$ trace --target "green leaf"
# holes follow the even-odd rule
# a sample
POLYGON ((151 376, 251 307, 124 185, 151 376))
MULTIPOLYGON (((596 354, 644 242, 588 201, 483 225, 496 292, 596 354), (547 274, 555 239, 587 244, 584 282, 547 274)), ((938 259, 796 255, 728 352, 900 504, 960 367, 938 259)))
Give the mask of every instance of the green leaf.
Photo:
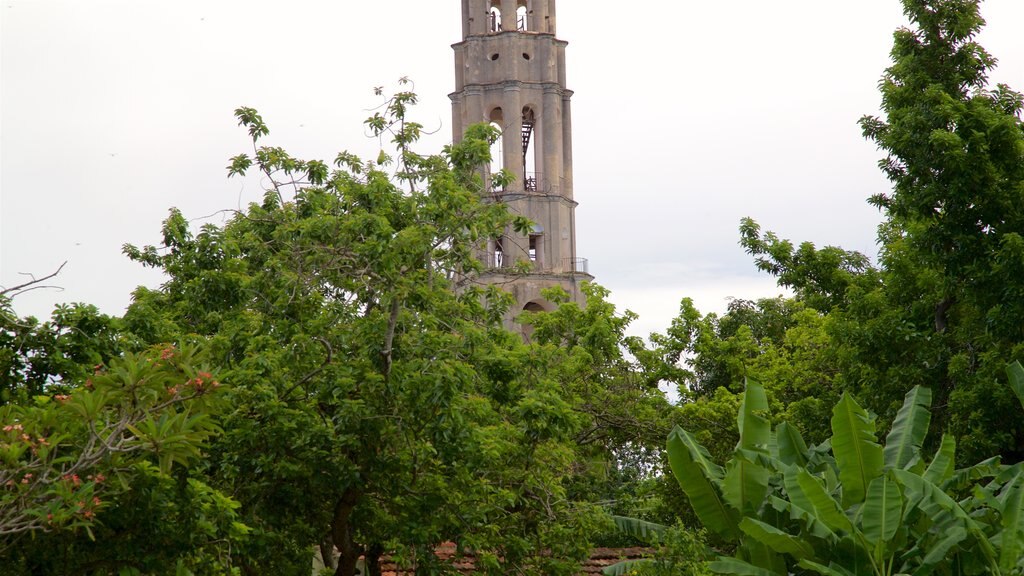
POLYGON ((803 469, 793 467, 786 470, 784 474, 784 483, 788 494, 793 504, 813 514, 815 518, 824 523, 831 531, 844 531, 848 533, 853 533, 853 524, 840 507, 839 503, 827 492, 821 481, 803 469))
POLYGON ((927 480, 933 484, 940 485, 951 478, 955 470, 955 461, 956 441, 955 437, 949 434, 944 434, 942 438, 941 444, 935 456, 929 465, 923 476, 927 480))
POLYGON ((728 503, 734 508, 746 515, 755 515, 763 502, 768 490, 769 473, 767 469, 752 462, 742 454, 737 453, 727 464, 727 470, 722 485, 722 493, 728 503))
POLYGON ((916 575, 928 574, 932 572, 932 568, 940 562, 949 558, 951 549, 956 546, 967 538, 967 531, 962 526, 957 526, 943 531, 943 537, 930 546, 919 567, 914 573, 916 575))
POLYGON ((908 502, 916 503, 916 507, 935 525, 948 526, 947 530, 959 526, 965 528, 968 534, 978 542, 978 549, 981 553, 986 564, 994 570, 998 572, 996 553, 982 529, 972 517, 962 508, 958 502, 935 485, 920 476, 908 471, 895 470, 891 472, 903 486, 908 502))
POLYGON ((630 535, 647 542, 659 542, 667 526, 634 518, 615 515, 610 515, 617 529, 622 532, 630 535))
POLYGON ((1024 477, 1017 475, 1013 481, 1004 488, 998 500, 1001 505, 1000 513, 1002 530, 999 536, 1001 543, 1001 552, 999 562, 1000 567, 1004 572, 1009 573, 1017 566, 1024 554, 1024 477))
POLYGON ((827 566, 807 560, 803 560, 799 562, 799 566, 809 569, 826 576, 856 576, 855 574, 834 563, 831 563, 827 566))
POLYGON ((798 429, 785 422, 781 422, 777 427, 775 433, 777 452, 776 456, 780 461, 786 465, 794 465, 802 467, 806 467, 808 463, 808 448, 798 429))
POLYGON ((813 512, 797 506, 790 502, 774 496, 769 499, 773 508, 778 512, 785 513, 792 519, 800 523, 803 527, 804 533, 826 541, 833 544, 838 543, 839 539, 838 535, 834 532, 813 512))
POLYGON ((760 383, 752 379, 746 379, 746 385, 738 415, 738 428, 740 437, 737 449, 763 452, 767 453, 768 446, 771 438, 771 429, 769 420, 764 416, 769 410, 768 400, 763 387, 760 383))
POLYGON ((709 563, 709 568, 716 573, 725 574, 734 574, 744 576, 784 576, 782 573, 776 572, 755 566, 740 559, 728 557, 722 557, 709 563))
POLYGON ((831 422, 833 433, 831 441, 843 489, 842 502, 844 509, 863 502, 868 484, 881 475, 883 467, 883 448, 876 442, 874 420, 852 398, 849 394, 845 393, 834 408, 831 422))
POLYGON ((930 389, 916 386, 906 394, 904 402, 896 417, 891 430, 887 437, 884 452, 885 468, 889 469, 894 468, 905 469, 920 457, 920 450, 928 430, 931 416, 929 410, 932 399, 932 393, 930 389))
POLYGON ((861 511, 861 524, 864 537, 876 548, 882 547, 887 542, 893 539, 901 524, 904 501, 899 485, 886 474, 872 481, 868 488, 867 497, 861 511))
POLYGON ((780 553, 788 554, 798 560, 809 557, 813 557, 815 553, 813 547, 801 539, 763 522, 746 516, 740 523, 740 529, 751 537, 772 549, 780 553))
POLYGON ((788 572, 786 560, 781 554, 772 548, 754 539, 748 538, 743 540, 737 552, 737 556, 748 560, 751 564, 777 573, 784 574, 788 572))
POLYGON ((631 574, 635 574, 638 569, 656 564, 656 561, 651 559, 639 559, 637 560, 626 560, 606 567, 602 569, 602 573, 606 576, 625 576, 631 574))
POLYGON ((698 517, 707 528, 730 540, 735 540, 739 535, 738 529, 739 515, 737 511, 726 503, 721 494, 720 487, 723 475, 723 469, 713 462, 707 450, 688 433, 677 425, 668 436, 667 451, 670 466, 676 479, 687 496, 698 517))
POLYGON ((1023 406, 1024 406, 1024 368, 1019 361, 1015 361, 1007 366, 1008 381, 1012 389, 1023 406))

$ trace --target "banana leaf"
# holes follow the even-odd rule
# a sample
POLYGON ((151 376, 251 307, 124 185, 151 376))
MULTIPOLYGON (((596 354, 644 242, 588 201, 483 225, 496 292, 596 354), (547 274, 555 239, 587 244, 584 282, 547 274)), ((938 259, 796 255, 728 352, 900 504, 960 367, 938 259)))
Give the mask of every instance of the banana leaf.
MULTIPOLYGON (((951 497, 935 485, 920 476, 907 471, 895 470, 891 472, 903 487, 905 493, 910 492, 908 500, 916 502, 916 507, 936 525, 945 527, 945 532, 950 533, 957 527, 963 528, 970 537, 978 543, 977 551, 994 573, 998 573, 998 562, 995 550, 979 524, 951 497)), ((932 551, 928 549, 926 556, 932 551)))
POLYGON ((758 567, 754 565, 739 559, 730 557, 721 557, 717 560, 709 563, 709 568, 714 572, 722 574, 733 574, 743 576, 785 576, 785 572, 777 572, 758 567))
POLYGON ((826 576, 858 576, 834 563, 831 563, 827 566, 807 560, 803 560, 798 564, 802 567, 826 576))
POLYGON ((635 537, 645 542, 656 543, 660 541, 667 527, 663 525, 634 518, 615 515, 610 515, 617 529, 622 532, 635 537))
POLYGON ((891 431, 887 437, 884 452, 884 458, 885 468, 889 469, 894 468, 905 469, 920 457, 921 447, 928 431, 931 417, 929 409, 932 401, 932 393, 930 389, 916 386, 906 394, 904 402, 895 419, 891 431))
POLYGON ((1023 406, 1024 404, 1024 368, 1019 361, 1015 361, 1008 365, 1007 369, 1009 384, 1023 406))
POLYGON ((942 538, 930 546, 920 565, 914 572, 915 575, 920 574, 922 575, 931 573, 933 568, 940 562, 949 558, 953 549, 967 538, 967 531, 962 527, 955 527, 944 532, 942 538))
POLYGON ((840 541, 838 535, 834 532, 812 512, 795 505, 791 502, 782 499, 776 496, 771 496, 769 500, 772 506, 776 511, 788 514, 789 518, 800 523, 803 533, 822 540, 833 546, 840 541))
POLYGON ((835 532, 843 531, 850 534, 854 531, 853 524, 840 507, 838 502, 827 492, 819 479, 813 476, 803 469, 793 467, 786 470, 783 478, 785 487, 791 501, 797 506, 812 513, 831 530, 835 532))
POLYGON ((786 422, 782 422, 776 427, 775 434, 775 457, 785 465, 794 465, 802 467, 807 467, 809 460, 807 445, 797 429, 786 422))
POLYGON ((635 573, 636 570, 644 566, 654 565, 657 561, 650 559, 640 559, 636 560, 626 560, 601 569, 604 576, 624 576, 635 573))
POLYGON ((839 470, 839 477, 843 488, 842 501, 843 507, 847 508, 863 502, 869 483, 881 475, 883 468, 883 449, 877 442, 875 435, 875 423, 865 410, 858 405, 849 394, 845 393, 834 408, 831 422, 833 431, 832 442, 833 453, 839 470))
POLYGON ((695 512, 704 526, 730 541, 736 540, 740 535, 738 527, 740 513, 725 502, 721 492, 723 469, 711 460, 710 454, 688 432, 677 426, 669 433, 667 449, 669 463, 675 477, 688 498, 695 512))
POLYGON ((1001 552, 999 561, 1000 567, 1005 573, 1009 573, 1013 570, 1024 555, 1024 477, 1018 475, 1012 482, 1005 486, 998 500, 1000 507, 1002 530, 999 535, 1001 546, 1001 552))
POLYGON ((866 499, 861 511, 861 526, 863 535, 874 548, 879 549, 886 543, 893 539, 902 522, 904 500, 898 483, 886 475, 874 479, 869 486, 866 499))
POLYGON ((746 516, 740 523, 740 528, 744 533, 772 549, 780 553, 788 554, 797 560, 815 557, 815 551, 812 545, 799 538, 761 521, 746 516))
POLYGON ((737 449, 767 452, 771 435, 771 426, 769 420, 764 416, 769 410, 768 400, 763 387, 760 383, 752 379, 746 379, 746 385, 738 415, 738 426, 740 437, 737 449))
POLYGON ((941 485, 952 477, 955 469, 955 462, 956 440, 954 436, 947 434, 943 434, 941 444, 933 459, 924 473, 923 477, 930 482, 936 485, 941 485))
POLYGON ((734 508, 746 515, 756 515, 768 492, 769 471, 765 468, 752 462, 737 452, 728 463, 726 472, 722 485, 722 493, 728 503, 734 508))

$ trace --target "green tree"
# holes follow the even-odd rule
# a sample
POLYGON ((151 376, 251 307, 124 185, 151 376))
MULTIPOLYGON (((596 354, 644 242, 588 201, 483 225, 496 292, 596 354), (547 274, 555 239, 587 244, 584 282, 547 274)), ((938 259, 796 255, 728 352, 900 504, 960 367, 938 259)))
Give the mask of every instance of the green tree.
MULTIPOLYGON (((587 306, 570 302, 567 294, 558 287, 544 292, 546 300, 559 304, 553 312, 523 313, 519 320, 532 326, 531 341, 532 365, 538 377, 559 383, 559 396, 570 405, 582 424, 573 439, 576 450, 573 474, 568 483, 568 498, 578 502, 598 502, 613 514, 638 515, 667 521, 657 490, 662 457, 661 440, 670 428, 673 410, 659 386, 665 371, 657 352, 647 348, 640 338, 626 336, 626 330, 635 317, 630 311, 619 314, 608 300, 609 290, 592 283, 582 285, 587 306)), ((604 545, 620 544, 624 540, 616 531, 597 533, 592 537, 604 545)))
POLYGON ((14 397, 28 399, 0 406, 0 553, 5 559, 0 574, 126 573, 131 574, 231 574, 230 550, 244 539, 248 529, 237 520, 237 503, 207 485, 194 467, 208 439, 218 431, 215 419, 224 389, 202 363, 201 352, 194 346, 163 346, 112 360, 108 366, 96 366, 84 381, 64 380, 40 390, 30 381, 15 389, 14 397), (29 397, 26 392, 43 392, 29 397))
POLYGON ((905 391, 917 385, 932 386, 937 399, 936 418, 941 428, 957 435, 965 462, 1001 453, 1012 460, 1024 459, 1024 427, 1015 424, 1016 401, 1003 385, 1002 365, 1022 357, 1024 274, 1024 209, 1020 199, 1024 178, 1024 125, 1021 120, 1022 96, 1004 85, 990 88, 986 76, 996 62, 974 39, 984 23, 977 0, 903 0, 904 12, 913 26, 896 31, 891 65, 880 82, 884 118, 866 117, 860 120, 864 133, 888 155, 879 164, 893 184, 893 191, 870 199, 886 216, 879 230, 880 256, 877 269, 860 254, 805 244, 798 248, 746 220, 741 228, 743 246, 757 258, 758 267, 773 274, 809 306, 828 314, 824 327, 832 345, 836 386, 862 397, 883 422, 893 421, 905 391))
POLYGON ((862 120, 863 132, 889 155, 881 164, 894 186, 893 192, 872 198, 888 217, 880 232, 888 298, 905 311, 905 322, 915 327, 919 363, 926 363, 942 403, 949 402, 948 428, 961 437, 961 445, 974 455, 985 456, 1001 452, 1018 460, 1024 453, 1024 434, 1019 426, 1006 427, 1015 402, 996 381, 1006 361, 1020 357, 1019 343, 1024 339, 1024 309, 1020 297, 1024 292, 1024 241, 1024 208, 1019 201, 1024 178, 1024 126, 1020 118, 1022 96, 1002 84, 990 90, 986 76, 996 61, 974 39, 984 23, 978 1, 904 2, 904 11, 916 28, 896 32, 892 64, 881 82, 885 120, 867 117, 862 120))
POLYGON ((237 554, 244 573, 309 574, 311 547, 319 545, 330 565, 332 548, 341 552, 334 573, 351 576, 362 554, 372 575, 383 552, 422 572, 445 571, 433 551, 447 539, 472 552, 483 573, 571 574, 588 549, 587 537, 601 521, 598 507, 569 498, 567 483, 579 454, 575 442, 589 424, 549 364, 560 351, 531 348, 499 326, 509 300, 499 289, 475 286, 472 280, 481 265, 474 255, 481 243, 509 225, 526 230, 528 222, 510 216, 503 206, 481 202, 483 185, 478 168, 486 164, 495 132, 485 125, 471 127, 463 141, 434 156, 417 155, 412 148, 422 128, 405 116, 416 95, 401 91, 367 122, 372 132, 397 147, 394 159, 383 152, 373 163, 340 153, 332 170, 324 162, 295 159, 279 148, 261 145, 269 130, 255 110, 241 108, 236 114, 253 139, 254 153, 233 158, 228 169, 233 175, 256 169, 270 185, 262 203, 250 205, 222 226, 204 226, 195 234, 182 214, 173 211, 163 227, 164 246, 125 249, 130 257, 167 273, 168 280, 159 290, 139 289, 124 319, 127 332, 144 343, 191 335, 208 340, 224 381, 232 384, 230 411, 205 463, 213 482, 240 501, 240 513, 254 532, 237 554))
POLYGON ((10 300, 0 291, 0 405, 12 402, 22 402, 62 382, 80 382, 93 372, 94 366, 103 364, 121 353, 123 348, 117 319, 100 313, 94 306, 79 304, 57 306, 49 320, 42 322, 33 317, 20 318, 13 311, 10 300))

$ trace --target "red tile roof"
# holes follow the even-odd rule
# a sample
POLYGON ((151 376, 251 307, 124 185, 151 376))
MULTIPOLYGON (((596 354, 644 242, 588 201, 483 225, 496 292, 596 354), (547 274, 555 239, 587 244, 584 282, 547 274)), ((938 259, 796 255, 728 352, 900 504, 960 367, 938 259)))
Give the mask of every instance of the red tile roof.
MULTIPOLYGON (((581 566, 580 576, 593 575, 599 575, 605 567, 610 566, 624 560, 633 560, 651 556, 652 549, 635 547, 633 548, 597 548, 592 551, 589 558, 581 566)), ((474 562, 472 556, 466 554, 460 558, 456 558, 457 553, 456 546, 450 542, 437 547, 436 553, 440 559, 451 562, 454 568, 462 574, 468 575, 473 574, 474 562)), ((389 557, 383 557, 381 561, 382 576, 410 576, 414 575, 414 570, 401 570, 389 557)))

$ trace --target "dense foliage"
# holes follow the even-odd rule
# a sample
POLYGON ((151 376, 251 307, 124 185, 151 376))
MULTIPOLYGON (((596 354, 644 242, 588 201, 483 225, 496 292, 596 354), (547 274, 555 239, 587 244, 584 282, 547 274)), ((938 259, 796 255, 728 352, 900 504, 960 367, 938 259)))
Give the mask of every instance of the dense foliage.
POLYGON ((617 567, 612 573, 704 574, 705 537, 684 527, 704 526, 709 544, 730 555, 711 566, 731 573, 1013 573, 1021 541, 1020 510, 1024 485, 1015 463, 1024 458, 1024 419, 1003 367, 1024 355, 1024 97, 1004 86, 988 87, 986 75, 996 61, 973 40, 983 24, 977 0, 902 0, 912 27, 896 31, 892 65, 881 82, 884 118, 862 118, 864 135, 878 144, 893 191, 870 199, 883 211, 878 260, 836 247, 795 246, 747 219, 740 224, 741 244, 793 297, 732 302, 724 315, 702 315, 687 298, 668 330, 645 341, 625 335, 633 314, 617 312, 600 286, 585 286, 586 307, 554 289, 545 295, 558 309, 520 317, 532 327, 529 339, 501 328, 511 300, 500 288, 476 284, 479 245, 509 229, 528 231, 532 224, 485 199, 482 171, 497 133, 485 124, 471 127, 463 140, 432 156, 413 151, 423 127, 407 118, 416 95, 399 91, 367 121, 367 129, 396 152, 367 161, 342 152, 333 163, 300 159, 265 143, 270 131, 255 109, 235 112, 254 149, 229 160, 229 176, 257 173, 268 189, 262 201, 231 213, 225 224, 197 226, 172 209, 158 246, 124 246, 129 258, 166 274, 163 286, 138 289, 123 318, 107 317, 88 305, 61 306, 48 321, 18 317, 0 294, 0 574, 309 574, 314 555, 336 575, 378 574, 384 554, 421 573, 441 574, 452 567, 433 552, 449 540, 485 574, 573 574, 591 544, 652 543, 658 559, 617 567), (679 404, 671 407, 660 388, 675 386, 679 404))
MULTIPOLYGON (((109 362, 102 374, 129 372, 120 386, 141 386, 146 398, 122 396, 132 410, 121 423, 86 411, 72 424, 96 429, 104 449, 97 454, 89 442, 67 443, 88 456, 77 466, 60 459, 31 464, 60 476, 84 480, 76 495, 95 489, 84 474, 117 469, 120 490, 84 512, 54 495, 55 522, 30 506, 20 506, 38 522, 23 531, 49 535, 40 541, 9 541, 25 565, 43 573, 136 570, 144 574, 187 573, 308 574, 315 549, 333 574, 377 573, 382 554, 424 573, 449 569, 433 550, 446 540, 472 555, 480 573, 574 574, 594 535, 607 531, 607 518, 597 501, 618 496, 637 476, 651 476, 669 407, 654 378, 646 375, 626 355, 624 330, 633 316, 618 316, 599 287, 587 287, 588 307, 580 308, 555 291, 548 297, 563 304, 557 312, 526 319, 535 326, 531 344, 501 328, 510 297, 497 288, 474 285, 477 246, 506 227, 529 227, 498 204, 484 202, 479 167, 487 164, 495 130, 483 125, 471 128, 463 141, 432 157, 412 151, 421 127, 405 117, 416 95, 401 91, 366 123, 376 136, 390 139, 398 154, 366 162, 342 152, 334 165, 294 158, 279 148, 261 145, 269 130, 255 110, 240 108, 236 116, 252 137, 254 153, 231 158, 230 175, 257 170, 270 185, 263 201, 236 213, 226 224, 196 229, 175 209, 164 224, 162 246, 124 246, 128 257, 167 274, 159 289, 139 288, 123 318, 106 318, 85 307, 60 312, 50 324, 19 319, 5 335, 22 346, 10 346, 8 410, 4 422, 45 421, 34 405, 52 396, 72 406, 103 392, 84 366, 109 362), (137 370, 169 370, 187 356, 165 342, 195 342, 217 373, 219 405, 199 404, 172 377, 137 370), (162 413, 183 404, 190 408, 182 423, 203 422, 200 437, 164 424, 162 413), (66 539, 81 532, 98 539, 120 532, 125 549, 66 539), (148 557, 144 542, 162 543, 163 556, 148 557), (222 545, 207 554, 202 541, 217 536, 222 545), (174 443, 148 442, 157 429, 174 443), (124 461, 129 444, 142 462, 124 461), (65 316, 77 322, 77 329, 64 330, 65 316), (38 566, 43 556, 63 563, 38 566), (158 530, 182 531, 176 540, 158 530)), ((205 368, 181 381, 210 380, 205 368)), ((28 503, 27 491, 8 493, 28 503)))
MULTIPOLYGON (((668 452, 673 472, 705 526, 739 545, 734 555, 714 561, 710 567, 718 573, 753 575, 816 573, 832 576, 912 574, 1016 574, 1024 570, 1024 464, 1003 466, 995 458, 958 471, 954 467, 956 440, 945 434, 939 450, 929 459, 921 449, 930 424, 931 389, 915 386, 907 395, 884 445, 877 443, 875 420, 846 393, 832 410, 830 440, 809 447, 795 428, 784 422, 773 428, 766 417, 769 402, 762 386, 749 380, 738 413, 739 442, 725 467, 718 465, 688 431, 678 427, 669 435, 668 452)), ((1009 368, 1013 392, 1024 404, 1024 368, 1017 362, 1009 368)))
POLYGON ((214 488, 193 469, 210 437, 220 432, 214 419, 224 408, 225 387, 203 366, 202 351, 191 345, 176 347, 167 345, 114 359, 107 367, 99 366, 82 382, 63 381, 25 402, 10 402, 0 406, 0 553, 4 558, 0 574, 138 573, 189 573, 226 574, 232 571, 231 550, 249 531, 238 519, 236 502, 214 488))

